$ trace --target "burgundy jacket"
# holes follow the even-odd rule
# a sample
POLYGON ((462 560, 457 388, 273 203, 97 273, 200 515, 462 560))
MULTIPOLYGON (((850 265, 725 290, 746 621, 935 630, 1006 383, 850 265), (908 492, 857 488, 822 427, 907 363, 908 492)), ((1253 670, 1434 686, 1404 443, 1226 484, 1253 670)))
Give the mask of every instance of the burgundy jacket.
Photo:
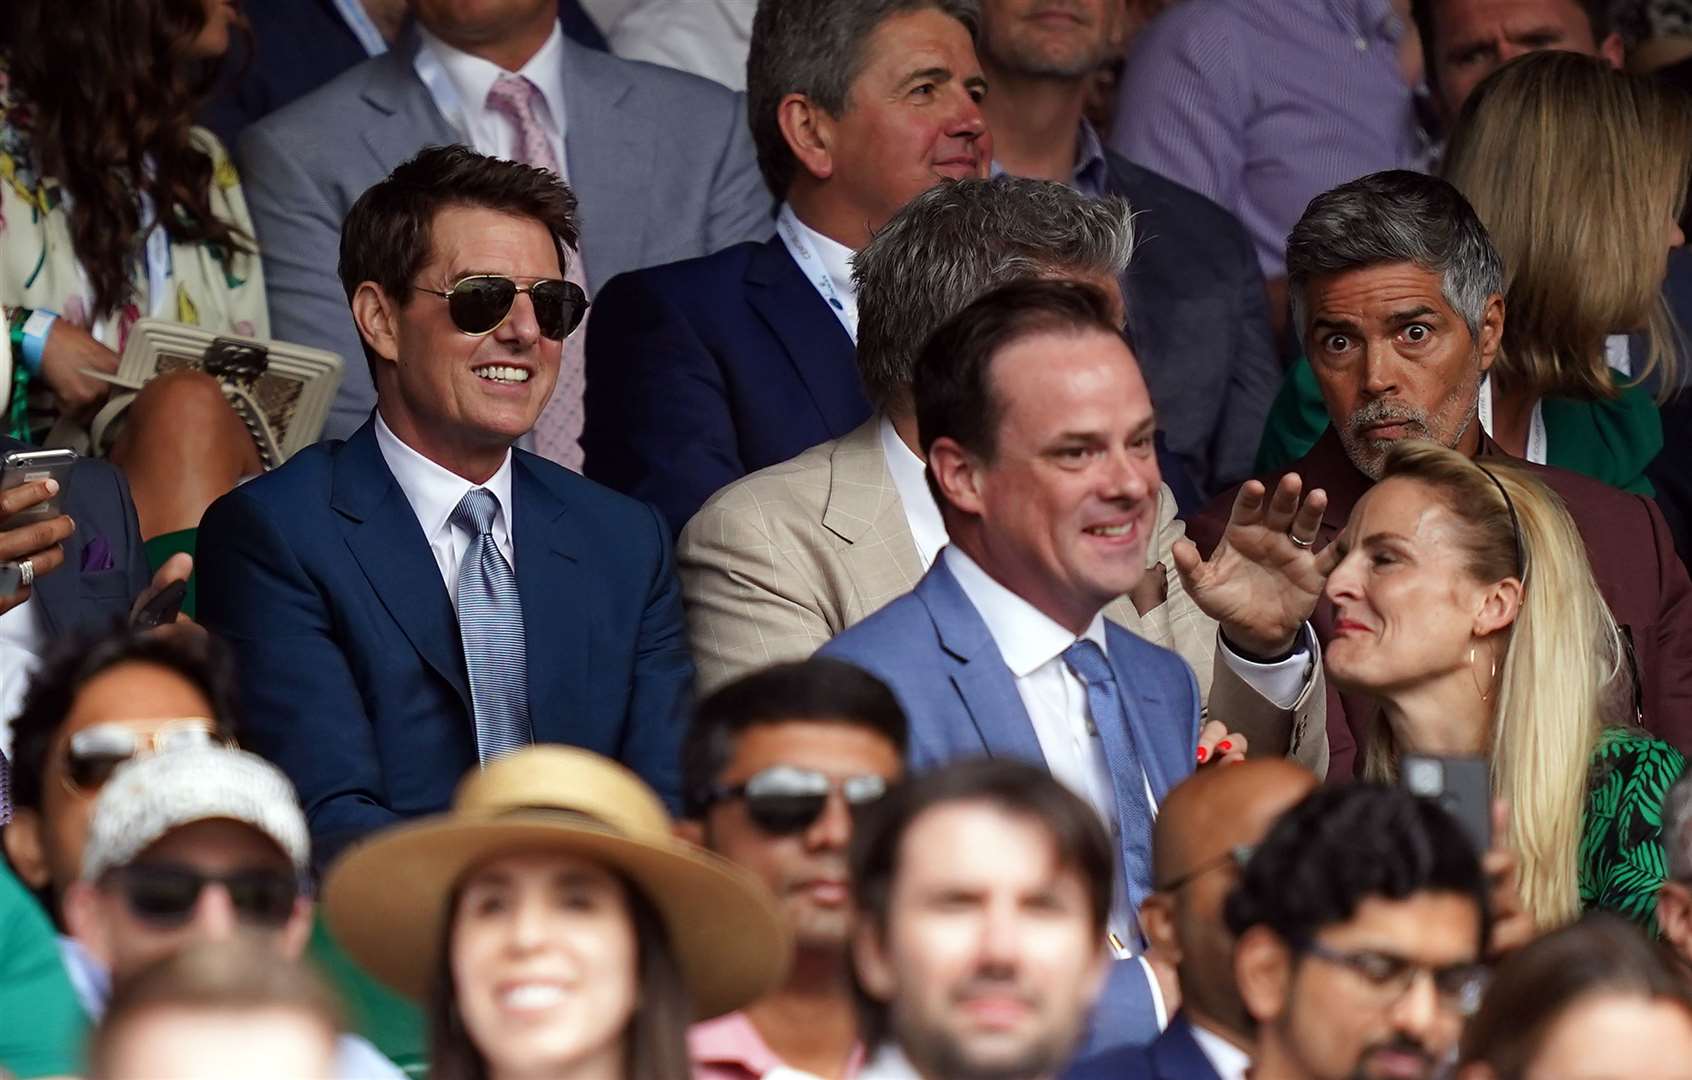
MULTIPOLYGON (((1590 478, 1561 469, 1533 466, 1534 474, 1562 498, 1586 544, 1595 578, 1613 613, 1632 641, 1638 665, 1644 724, 1649 731, 1687 753, 1692 753, 1692 581, 1677 555, 1664 517, 1652 499, 1618 490, 1590 478)), ((1373 482, 1351 463, 1331 426, 1306 456, 1284 471, 1299 473, 1307 490, 1320 486, 1330 497, 1318 535, 1318 547, 1336 538, 1354 507, 1373 482)), ((1350 778, 1373 708, 1363 699, 1340 693, 1328 683, 1329 780, 1350 778)), ((1188 535, 1208 557, 1221 540, 1238 487, 1221 495, 1187 525, 1188 535)), ((1332 635, 1333 606, 1323 599, 1313 620, 1319 640, 1325 644, 1332 635)), ((1506 454, 1483 434, 1480 457, 1506 454)), ((1272 490, 1282 472, 1258 477, 1272 490)))

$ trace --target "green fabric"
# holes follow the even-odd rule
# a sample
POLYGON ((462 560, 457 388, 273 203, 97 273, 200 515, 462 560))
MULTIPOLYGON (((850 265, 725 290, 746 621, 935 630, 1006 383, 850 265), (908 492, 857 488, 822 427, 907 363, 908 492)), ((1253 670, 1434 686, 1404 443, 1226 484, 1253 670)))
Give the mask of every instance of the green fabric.
MULTIPOLYGON (((1644 471, 1664 445, 1660 415, 1650 395, 1638 387, 1623 387, 1617 400, 1585 402, 1564 398, 1544 398, 1541 405, 1547 436, 1547 464, 1585 475, 1629 492, 1655 495, 1644 471)), ((1281 471, 1308 453, 1330 423, 1311 365, 1301 356, 1287 373, 1271 407, 1254 463, 1259 474, 1281 471)))
MULTIPOLYGON (((178 553, 185 553, 192 556, 196 551, 197 528, 162 534, 144 541, 143 546, 150 570, 155 572, 172 556, 178 553)), ((190 618, 196 617, 197 574, 191 574, 188 580, 187 589, 181 611, 190 618)))
POLYGON ((0 862, 0 1073, 9 1072, 21 1080, 35 1077, 76 1075, 82 1071, 81 1050, 89 1027, 62 963, 56 932, 44 911, 7 866, 0 862))
POLYGON ((351 1030, 365 1037, 410 1076, 421 1077, 427 1072, 427 1036, 425 1020, 420 1009, 410 1000, 400 996, 371 977, 334 941, 319 913, 315 921, 308 953, 338 992, 345 1007, 351 1030))
POLYGON ((1678 750, 1638 729, 1606 729, 1593 756, 1592 778, 1578 856, 1578 887, 1583 908, 1607 910, 1623 916, 1656 933, 1655 909, 1658 889, 1666 878, 1661 812, 1667 792, 1686 770, 1686 759, 1678 750))

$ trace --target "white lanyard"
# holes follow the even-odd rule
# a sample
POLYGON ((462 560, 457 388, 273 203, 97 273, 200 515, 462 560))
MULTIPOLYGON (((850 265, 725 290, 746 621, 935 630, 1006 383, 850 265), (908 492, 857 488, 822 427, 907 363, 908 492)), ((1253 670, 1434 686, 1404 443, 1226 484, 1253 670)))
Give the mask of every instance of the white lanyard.
MULTIPOLYGON (((1525 459, 1537 464, 1546 464, 1547 439, 1542 410, 1542 403, 1536 400, 1532 410, 1525 459)), ((1492 393, 1488 374, 1481 384, 1478 403, 1478 419, 1487 436, 1493 435, 1492 393)))
POLYGON ((777 217, 778 232, 789 252, 802 271, 830 308, 855 344, 857 340, 856 316, 843 302, 825 265, 805 229, 787 203, 783 202, 777 217))
POLYGON ((374 57, 384 54, 388 48, 388 44, 362 4, 361 0, 333 0, 335 7, 368 55, 374 57))

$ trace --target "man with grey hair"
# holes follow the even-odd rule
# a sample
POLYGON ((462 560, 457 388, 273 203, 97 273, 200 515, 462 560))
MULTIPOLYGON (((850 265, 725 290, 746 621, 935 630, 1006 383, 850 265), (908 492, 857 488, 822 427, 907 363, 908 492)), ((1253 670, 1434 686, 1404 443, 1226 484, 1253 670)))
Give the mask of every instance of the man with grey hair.
MULTIPOLYGON (((1484 429, 1482 381, 1498 356, 1506 318, 1502 263, 1483 225, 1462 195, 1443 179, 1407 171, 1389 171, 1362 177, 1315 198, 1289 236, 1287 258, 1292 313, 1327 413, 1328 428, 1308 453, 1283 471, 1260 478, 1265 484, 1291 474, 1329 494, 1317 545, 1337 537, 1358 500, 1378 476, 1388 446, 1402 438, 1428 439, 1477 457, 1506 456, 1484 429)), ((1628 641, 1638 686, 1633 706, 1649 731, 1685 750, 1692 749, 1692 588, 1661 513, 1650 498, 1629 494, 1566 470, 1532 465, 1535 474, 1562 498, 1582 535, 1595 577, 1628 641)), ((1327 714, 1332 776, 1349 776, 1374 709, 1370 703, 1330 692, 1327 714)), ((1222 539, 1232 495, 1221 496, 1189 525, 1201 552, 1222 539)), ((1324 642, 1332 632, 1331 604, 1317 610, 1316 629, 1324 642)))
MULTIPOLYGON (((1135 210, 1138 236, 1131 283, 1125 283, 1129 333, 1170 448, 1205 496, 1250 477, 1258 439, 1281 376, 1268 320, 1265 284, 1249 238, 1237 217, 1197 192, 1108 150, 1084 114, 1096 71, 1109 55, 1120 56, 1129 12, 1121 0, 982 0, 981 61, 993 90, 983 105, 994 139, 994 172, 1062 182, 1087 195, 1123 197, 1135 210)), ((1182 502, 1185 512, 1196 512, 1201 504, 1182 502)))
POLYGON ((1692 773, 1687 773, 1671 788, 1663 803, 1661 814, 1663 851, 1665 858, 1666 878, 1657 893, 1656 921, 1664 942, 1670 947, 1687 977, 1692 980, 1692 773))
POLYGON ((992 154, 980 103, 987 90, 975 56, 976 0, 763 0, 756 13, 748 65, 748 117, 764 180, 780 199, 776 236, 764 243, 744 243, 708 256, 622 275, 598 293, 588 333, 586 415, 583 442, 586 475, 658 506, 677 531, 717 488, 854 428, 870 414, 851 363, 859 316, 850 270, 852 254, 908 200, 942 180, 985 176, 992 154))
MULTIPOLYGON (((915 586, 949 540, 925 478, 911 392, 916 357, 931 332, 973 300, 998 286, 1035 278, 1071 278, 1101 287, 1121 314, 1120 280, 1133 248, 1132 212, 1118 199, 1090 199, 1057 182, 999 178, 942 185, 917 198, 876 235, 853 263, 861 311, 857 371, 877 414, 851 433, 742 479, 714 495, 683 531, 677 550, 691 642, 703 690, 766 664, 803 657, 915 586)), ((1202 701, 1232 730, 1246 735, 1253 753, 1290 754, 1319 773, 1325 766, 1320 667, 1301 646, 1267 664, 1252 663, 1218 644, 1218 611, 1203 610, 1177 573, 1175 548, 1185 535, 1166 484, 1161 490, 1141 583, 1106 609, 1107 618, 1180 654, 1196 671, 1202 701)), ((1250 570, 1249 559, 1211 560, 1233 574, 1250 570)), ((1299 502, 1294 489, 1276 494, 1282 508, 1299 502)), ((1229 641, 1255 640, 1250 634, 1227 635, 1229 641)))

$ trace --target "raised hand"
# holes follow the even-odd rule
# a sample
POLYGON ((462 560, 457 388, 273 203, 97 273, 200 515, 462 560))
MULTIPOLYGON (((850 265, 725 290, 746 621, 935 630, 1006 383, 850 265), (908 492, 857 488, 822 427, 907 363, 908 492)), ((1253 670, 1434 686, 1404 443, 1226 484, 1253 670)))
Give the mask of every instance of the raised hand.
POLYGON ((1253 658, 1279 656, 1293 649, 1300 626, 1310 617, 1339 555, 1332 545, 1317 553, 1313 546, 1327 502, 1327 494, 1318 488, 1302 498, 1302 480, 1291 472, 1281 478, 1271 498, 1260 481, 1247 481, 1237 496, 1224 536, 1209 560, 1202 559, 1195 544, 1185 538, 1174 545, 1172 554, 1185 588, 1197 606, 1220 624, 1227 641, 1253 658))

